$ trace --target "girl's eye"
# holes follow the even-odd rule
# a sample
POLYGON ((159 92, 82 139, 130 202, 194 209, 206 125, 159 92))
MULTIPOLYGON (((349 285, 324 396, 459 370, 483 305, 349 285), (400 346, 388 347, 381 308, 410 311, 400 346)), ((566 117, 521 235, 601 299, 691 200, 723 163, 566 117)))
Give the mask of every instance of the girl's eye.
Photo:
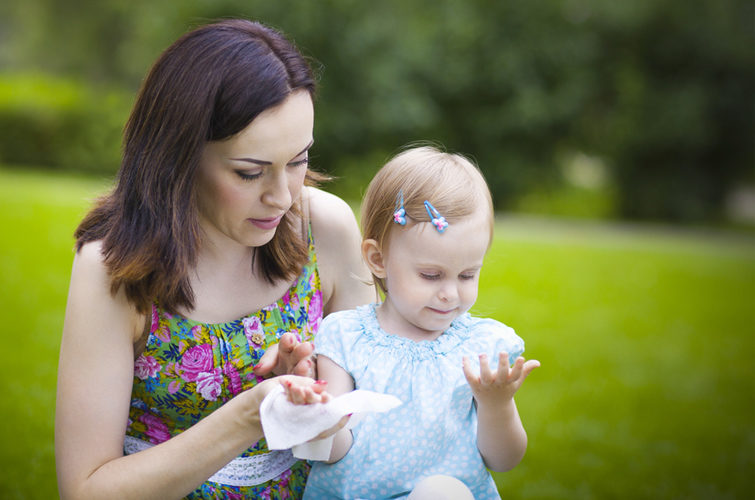
POLYGON ((440 274, 420 273, 420 274, 423 279, 430 280, 436 280, 440 278, 440 274))
POLYGON ((462 280, 470 280, 474 279, 475 275, 473 274, 463 274, 458 277, 462 280))
POLYGON ((262 174, 261 172, 251 173, 246 173, 242 171, 236 171, 236 173, 241 179, 249 181, 254 180, 260 177, 262 174))

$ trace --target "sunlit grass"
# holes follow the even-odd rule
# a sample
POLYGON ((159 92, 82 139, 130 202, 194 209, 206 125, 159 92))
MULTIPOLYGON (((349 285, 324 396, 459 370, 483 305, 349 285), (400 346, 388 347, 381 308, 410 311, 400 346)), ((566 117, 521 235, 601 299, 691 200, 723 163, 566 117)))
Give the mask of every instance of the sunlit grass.
MULTIPOLYGON (((516 398, 531 443, 524 461, 511 472, 495 475, 503 498, 743 498, 752 493, 755 440, 753 404, 755 386, 752 360, 755 354, 755 238, 731 234, 501 218, 495 242, 484 267, 477 313, 493 316, 514 327, 526 342, 526 355, 542 361, 516 398)), ((104 190, 106 183, 52 174, 0 170, 0 305, 1 323, 0 380, 2 425, 0 429, 0 498, 56 498, 53 450, 53 420, 57 358, 72 255, 72 232, 94 196, 104 190)))

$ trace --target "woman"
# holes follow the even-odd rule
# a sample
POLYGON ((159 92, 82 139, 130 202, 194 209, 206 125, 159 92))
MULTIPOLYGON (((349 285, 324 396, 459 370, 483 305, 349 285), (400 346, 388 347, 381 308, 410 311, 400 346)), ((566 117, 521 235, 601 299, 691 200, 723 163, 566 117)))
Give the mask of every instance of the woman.
POLYGON ((77 242, 60 353, 56 421, 56 457, 59 488, 62 498, 237 498, 257 496, 296 497, 302 493, 308 467, 287 453, 267 451, 258 414, 260 402, 280 380, 269 375, 313 375, 311 340, 323 315, 371 301, 375 296, 359 254, 359 232, 351 210, 343 201, 311 186, 321 177, 307 168, 308 152, 313 142, 313 77, 302 55, 278 33, 255 22, 232 20, 201 27, 183 36, 161 55, 145 80, 125 130, 123 161, 115 188, 85 217, 76 232, 77 242))

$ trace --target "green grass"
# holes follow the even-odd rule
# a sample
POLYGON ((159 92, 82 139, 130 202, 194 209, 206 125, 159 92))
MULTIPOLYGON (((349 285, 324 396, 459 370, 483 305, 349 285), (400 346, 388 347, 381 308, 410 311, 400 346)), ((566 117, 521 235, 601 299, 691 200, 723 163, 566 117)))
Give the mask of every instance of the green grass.
MULTIPOLYGON (((755 412, 755 380, 752 360, 755 355, 755 236, 638 226, 615 226, 502 217, 497 228, 497 238, 486 263, 476 313, 495 317, 514 327, 527 343, 526 355, 542 361, 516 398, 530 441, 526 457, 515 470, 495 476, 504 498, 522 499, 561 498, 749 498, 755 490, 755 412)), ((0 170, 0 325, 0 392, 0 415, 0 499, 56 498, 53 441, 53 421, 57 357, 72 255, 72 232, 94 196, 104 190, 105 183, 52 174, 0 170)))

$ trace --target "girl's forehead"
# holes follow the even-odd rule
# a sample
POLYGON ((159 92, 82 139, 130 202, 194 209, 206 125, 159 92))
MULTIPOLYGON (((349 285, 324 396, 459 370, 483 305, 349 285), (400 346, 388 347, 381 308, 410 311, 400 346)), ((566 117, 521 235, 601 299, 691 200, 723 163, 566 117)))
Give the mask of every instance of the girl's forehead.
POLYGON ((447 260, 463 260, 473 262, 482 261, 488 249, 490 237, 489 224, 484 216, 475 215, 451 222, 442 234, 429 222, 422 222, 401 226, 394 224, 389 231, 387 248, 385 248, 388 253, 394 252, 403 254, 405 258, 411 258, 417 260, 440 262, 447 260))

